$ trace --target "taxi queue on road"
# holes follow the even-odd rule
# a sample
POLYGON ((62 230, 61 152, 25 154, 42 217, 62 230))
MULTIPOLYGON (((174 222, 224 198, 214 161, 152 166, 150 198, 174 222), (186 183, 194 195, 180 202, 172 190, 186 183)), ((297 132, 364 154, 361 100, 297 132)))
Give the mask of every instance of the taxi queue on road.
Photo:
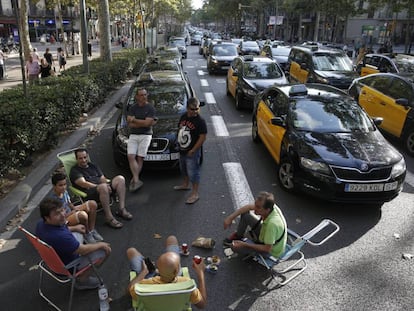
MULTIPOLYGON (((276 173, 281 187, 288 192, 302 191, 327 200, 351 203, 352 202, 380 205, 395 198, 402 189, 406 173, 406 165, 402 154, 383 137, 389 134, 401 139, 410 155, 414 155, 414 125, 412 109, 414 104, 413 74, 408 78, 400 72, 382 73, 385 69, 377 69, 379 73, 372 73, 363 68, 370 65, 367 54, 357 72, 345 51, 313 43, 296 46, 286 46, 281 42, 265 42, 260 53, 247 54, 239 52, 244 40, 237 44, 214 38, 200 38, 199 53, 207 59, 207 67, 210 74, 222 72, 226 74, 226 93, 235 99, 236 109, 247 108, 252 109, 252 138, 255 143, 261 141, 278 165, 276 173), (282 57, 277 58, 277 48, 283 46, 282 57), (364 72, 364 77, 358 78, 358 72, 364 72)), ((158 94, 149 101, 159 106, 162 116, 158 123, 161 130, 152 140, 148 157, 145 161, 158 165, 162 163, 170 167, 177 165, 176 137, 171 129, 176 118, 185 107, 188 98, 195 94, 186 75, 182 70, 182 59, 174 48, 167 47, 161 49, 140 74, 131 89, 130 94, 141 84, 150 89, 150 93, 158 94), (174 55, 169 57, 180 66, 173 66, 170 61, 160 60, 167 54, 174 55), (169 90, 171 94, 160 95, 162 89, 169 90)), ((127 139, 123 118, 130 103, 131 95, 125 102, 118 105, 121 111, 113 137, 114 155, 118 164, 125 163, 125 146, 127 139)), ((401 68, 414 67, 412 58, 406 56, 407 65, 401 68)))

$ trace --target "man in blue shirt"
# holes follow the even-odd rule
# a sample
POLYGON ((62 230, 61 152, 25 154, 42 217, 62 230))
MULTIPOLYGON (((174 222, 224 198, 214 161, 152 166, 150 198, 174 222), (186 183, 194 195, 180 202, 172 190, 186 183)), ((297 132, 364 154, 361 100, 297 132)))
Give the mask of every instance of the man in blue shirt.
MULTIPOLYGON (((98 265, 102 264, 112 250, 109 243, 101 242, 90 244, 80 244, 66 225, 66 215, 61 201, 53 198, 45 198, 40 204, 40 214, 42 218, 38 223, 36 227, 36 235, 43 241, 49 244, 57 253, 65 265, 80 257, 81 259, 77 268, 79 270, 85 267, 92 261, 98 260, 98 265)), ((100 283, 98 278, 85 274, 77 280, 76 289, 88 289, 97 288, 100 283)))

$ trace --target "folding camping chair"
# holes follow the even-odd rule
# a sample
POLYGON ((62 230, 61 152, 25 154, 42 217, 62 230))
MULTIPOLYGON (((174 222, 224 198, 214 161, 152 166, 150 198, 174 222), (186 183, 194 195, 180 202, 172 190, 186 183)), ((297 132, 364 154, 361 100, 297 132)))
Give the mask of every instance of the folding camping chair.
POLYGON ((250 258, 267 268, 273 280, 278 277, 282 279, 278 284, 279 286, 283 286, 287 284, 306 270, 307 264, 304 254, 301 250, 304 245, 308 243, 313 246, 319 246, 325 243, 337 233, 340 229, 339 225, 328 219, 324 219, 316 226, 308 232, 301 236, 292 230, 288 228, 288 242, 286 245, 285 251, 280 257, 276 258, 272 256, 265 258, 261 254, 255 253, 246 256, 243 260, 250 258), (320 241, 312 241, 311 239, 323 230, 327 231, 321 239, 320 241), (294 261, 286 267, 280 270, 277 270, 277 266, 289 260, 294 261))
POLYGON ((21 230, 32 244, 39 254, 41 258, 41 260, 38 265, 40 269, 40 275, 38 291, 41 297, 57 310, 61 311, 61 309, 46 296, 42 290, 43 272, 49 275, 54 280, 61 284, 65 284, 71 282, 71 288, 68 305, 68 311, 70 311, 72 307, 73 294, 77 277, 78 277, 92 268, 94 272, 102 284, 103 283, 94 266, 99 260, 92 262, 87 266, 77 271, 77 265, 81 259, 79 258, 66 265, 62 262, 60 258, 52 247, 19 225, 19 230, 21 230))
MULTIPOLYGON (((196 282, 192 279, 187 280, 189 281, 175 283, 163 284, 135 284, 135 292, 139 298, 131 300, 134 311, 192 311, 190 300, 190 296, 193 290, 196 289, 196 282)), ((189 277, 188 268, 186 267, 182 267, 183 276, 189 277)), ((136 276, 136 271, 130 271, 130 281, 136 276)))
POLYGON ((82 203, 87 196, 88 195, 84 192, 71 185, 70 176, 70 174, 71 168, 78 164, 77 163, 76 157, 74 151, 77 149, 71 149, 57 154, 57 158, 60 160, 64 167, 65 173, 66 173, 69 192, 74 196, 82 203))
MULTIPOLYGON (((66 173, 69 192, 74 196, 83 204, 87 196, 86 193, 71 185, 70 176, 70 172, 72 168, 77 164, 75 153, 76 147, 75 149, 71 149, 57 154, 57 158, 60 160, 64 167, 65 173, 66 173)), ((118 200, 116 193, 112 193, 114 194, 110 196, 110 206, 112 206, 114 202, 118 200)), ((98 200, 98 211, 102 211, 102 206, 98 200)), ((107 182, 109 183, 112 181, 107 178, 107 182)))

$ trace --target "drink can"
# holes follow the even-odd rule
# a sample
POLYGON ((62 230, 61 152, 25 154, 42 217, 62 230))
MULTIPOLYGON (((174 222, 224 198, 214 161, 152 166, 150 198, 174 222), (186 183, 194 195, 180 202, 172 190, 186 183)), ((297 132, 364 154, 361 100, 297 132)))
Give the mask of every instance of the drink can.
POLYGON ((187 243, 183 243, 181 246, 182 253, 187 253, 188 251, 188 244, 187 243))
POLYGON ((196 264, 200 264, 202 260, 202 258, 200 256, 196 255, 193 257, 193 260, 196 264))

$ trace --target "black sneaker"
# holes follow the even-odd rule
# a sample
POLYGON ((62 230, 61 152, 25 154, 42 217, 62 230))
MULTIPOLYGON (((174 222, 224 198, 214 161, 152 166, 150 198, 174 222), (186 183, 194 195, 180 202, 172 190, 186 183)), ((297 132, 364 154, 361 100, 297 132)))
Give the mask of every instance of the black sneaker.
POLYGON ((241 239, 237 234, 236 232, 233 232, 229 237, 224 239, 223 241, 223 245, 229 247, 233 246, 232 245, 232 242, 235 240, 239 240, 241 239))

